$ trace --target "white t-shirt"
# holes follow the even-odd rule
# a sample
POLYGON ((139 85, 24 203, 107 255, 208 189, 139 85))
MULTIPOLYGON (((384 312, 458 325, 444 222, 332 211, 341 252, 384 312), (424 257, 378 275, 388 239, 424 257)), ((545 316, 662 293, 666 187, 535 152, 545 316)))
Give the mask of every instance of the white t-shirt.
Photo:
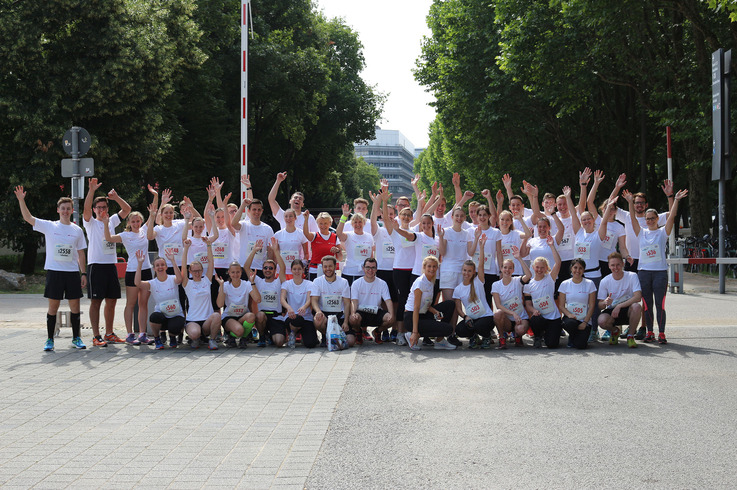
POLYGON ((366 281, 365 277, 361 277, 353 282, 351 286, 351 300, 358 300, 358 305, 359 311, 365 311, 371 313, 375 313, 381 306, 382 301, 390 301, 391 299, 387 283, 381 279, 377 277, 370 283, 366 281))
POLYGON ((175 276, 169 275, 165 281, 160 281, 155 277, 149 282, 152 300, 155 305, 154 311, 164 313, 166 317, 181 316, 185 316, 179 301, 179 287, 175 281, 175 276))
POLYGON ((251 283, 247 281, 241 280, 239 287, 235 288, 230 281, 226 281, 223 285, 223 292, 225 297, 223 317, 230 317, 239 318, 249 311, 248 305, 251 292, 253 288, 251 283))
POLYGON ((351 295, 349 283, 345 278, 335 276, 334 282, 329 282, 324 275, 315 279, 312 284, 311 297, 319 297, 319 306, 321 311, 329 313, 335 313, 344 312, 344 307, 343 298, 350 299, 351 295))
MULTIPOLYGON (((567 218, 562 218, 558 212, 557 214, 564 226, 564 232, 560 244, 557 245, 557 249, 561 258, 561 261, 570 261, 574 256, 574 249, 575 235, 572 226, 572 216, 569 215, 567 218)), ((551 236, 555 237, 557 232, 557 226, 554 219, 551 222, 551 230, 550 232, 551 236)), ((571 210, 571 212, 576 212, 575 210, 571 210)))
POLYGON ((198 238, 193 238, 191 231, 188 234, 191 244, 188 250, 187 259, 187 264, 190 265, 198 261, 203 267, 203 278, 208 272, 208 268, 207 245, 205 241, 206 237, 198 238))
MULTIPOLYGON (((491 291, 493 296, 494 293, 498 294, 501 305, 496 305, 499 307, 502 305, 509 310, 516 312, 522 320, 529 318, 524 307, 523 288, 520 276, 514 276, 508 285, 503 285, 503 278, 493 283, 491 291)), ((506 315, 510 321, 514 321, 514 315, 506 315)))
MULTIPOLYGON (((282 291, 287 291, 287 302, 292 309, 296 312, 300 308, 307 302, 311 295, 313 284, 310 280, 303 280, 301 284, 297 285, 293 279, 284 282, 281 287, 282 291)), ((308 307, 303 317, 306 321, 313 321, 313 315, 311 307, 308 307)), ((281 316, 275 318, 283 321, 287 318, 286 315, 281 316)))
POLYGON ((473 234, 469 235, 468 231, 462 229, 458 232, 454 231, 452 227, 444 228, 444 238, 446 242, 446 251, 443 257, 443 269, 447 271, 460 272, 463 264, 469 257, 467 250, 467 245, 469 240, 473 241, 473 234))
POLYGON ((126 267, 126 272, 136 272, 137 264, 136 252, 140 250, 144 252, 144 261, 142 265, 142 270, 150 269, 151 267, 148 251, 149 241, 147 237, 147 226, 145 223, 137 233, 130 231, 121 232, 119 235, 128 255, 128 261, 126 267))
POLYGON ((472 302, 470 299, 470 294, 471 284, 468 285, 460 284, 454 289, 452 298, 461 300, 466 313, 470 318, 475 319, 492 316, 493 312, 486 299, 485 294, 484 285, 478 277, 474 277, 473 284, 476 296, 476 300, 472 302))
POLYGON ((535 262, 535 258, 542 257, 546 258, 551 269, 553 268, 556 262, 552 250, 548 244, 547 239, 543 239, 538 237, 533 237, 528 240, 528 244, 530 248, 529 257, 531 264, 535 262))
POLYGON ((423 275, 422 270, 422 262, 427 255, 432 255, 440 260, 439 248, 437 236, 435 237, 431 237, 422 232, 415 232, 415 238, 414 242, 415 246, 415 260, 411 273, 418 276, 423 275))
MULTIPOLYGON (((566 294, 566 307, 568 311, 574 314, 579 321, 582 321, 588 313, 589 295, 596 292, 596 287, 593 281, 585 278, 578 284, 574 283, 572 279, 565 280, 560 284, 558 292, 566 294)), ((591 323, 593 318, 588 321, 591 323)))
MULTIPOLYGON (((284 219, 284 210, 280 208, 275 217, 280 225, 280 229, 283 230, 286 228, 286 223, 284 219)), ((313 233, 316 233, 319 229, 314 216, 310 215, 308 223, 308 230, 313 233)), ((295 225, 298 230, 302 231, 304 224, 304 215, 299 212, 296 216, 295 225)))
MULTIPOLYGON (((83 220, 83 225, 86 232, 89 243, 89 247, 87 253, 87 260, 88 264, 115 264, 117 260, 115 243, 107 242, 104 237, 104 222, 92 217, 89 221, 83 220)), ((109 217, 109 230, 111 235, 115 235, 115 229, 122 221, 117 213, 109 217)))
POLYGON ((35 223, 32 230, 45 234, 46 250, 46 255, 44 268, 48 271, 79 272, 79 261, 78 250, 84 250, 87 248, 83 230, 80 227, 73 223, 67 225, 63 224, 59 221, 51 221, 35 218, 35 223))
POLYGON ((523 289, 524 293, 531 296, 533 307, 539 311, 543 318, 551 320, 562 318, 558 309, 554 298, 555 290, 555 282, 548 273, 542 279, 538 281, 533 277, 528 284, 525 285, 523 289))
MULTIPOLYGON (((374 236, 374 240, 376 248, 376 257, 379 270, 390 271, 393 269, 396 255, 396 248, 392 237, 384 227, 378 227, 377 232, 374 236)), ((394 233, 398 235, 395 231, 394 233)))
MULTIPOLYGON (((629 212, 618 208, 616 214, 616 219, 620 221, 624 224, 626 237, 626 243, 629 253, 633 259, 639 259, 640 250, 638 237, 635 235, 629 212)), ((658 213, 658 226, 664 226, 667 220, 667 213, 658 213)), ((646 218, 645 216, 641 217, 637 217, 637 219, 641 229, 647 229, 646 218)))
MULTIPOLYGON (((166 258, 166 252, 171 251, 174 255, 177 266, 181 266, 183 249, 182 236, 182 227, 186 225, 184 220, 179 219, 172 221, 172 225, 168 227, 161 225, 155 225, 154 230, 156 234, 156 240, 159 256, 166 258)), ((169 264, 168 259, 166 264, 169 264)))
POLYGON ((639 240, 640 259, 638 265, 638 270, 649 271, 658 271, 667 270, 666 253, 666 248, 668 237, 663 226, 655 230, 650 230, 646 228, 642 228, 638 236, 639 240))
POLYGON ((291 270, 291 263, 297 259, 304 259, 304 254, 303 245, 309 242, 300 228, 290 233, 286 229, 282 229, 274 234, 274 235, 279 245, 280 254, 285 263, 286 269, 291 270))
POLYGON ((261 296, 261 301, 258 305, 258 311, 274 311, 280 313, 282 312, 281 299, 280 295, 281 287, 281 283, 279 279, 275 279, 271 282, 268 282, 263 278, 256 276, 255 283, 261 296))
POLYGON ((231 262, 233 262, 235 254, 237 253, 236 248, 235 237, 227 227, 223 229, 218 229, 218 238, 212 245, 212 249, 215 268, 219 268, 223 269, 229 267, 231 262))
POLYGON ((213 312, 211 296, 211 281, 206 277, 202 277, 200 281, 188 280, 184 288, 188 301, 188 308, 186 318, 187 321, 205 321, 213 312))
POLYGON ((347 254, 345 266, 343 274, 354 276, 363 276, 363 263, 365 259, 372 256, 372 249, 374 242, 373 237, 365 231, 360 235, 353 232, 347 232, 344 244, 347 254))
POLYGON ((515 251, 519 251, 523 238, 523 233, 516 230, 512 230, 507 234, 505 235, 500 232, 501 237, 502 257, 502 263, 508 259, 514 261, 514 275, 519 276, 523 275, 523 269, 521 264, 518 260, 514 258, 513 254, 515 251))
MULTIPOLYGON (((435 285, 428 280, 425 274, 421 274, 414 282, 411 287, 407 301, 405 305, 405 311, 410 312, 414 312, 415 292, 418 288, 421 292, 421 300, 419 313, 426 313, 428 309, 433 303, 434 296, 433 291, 435 285)), ((412 326, 404 326, 410 331, 412 326)))
POLYGON ((641 291, 639 279, 635 272, 624 271, 624 276, 619 280, 614 279, 613 274, 609 274, 600 281, 597 298, 604 301, 611 292, 613 302, 611 306, 613 307, 632 298, 637 291, 641 291))
POLYGON ((597 226, 592 233, 587 233, 582 226, 575 235, 574 244, 574 258, 582 258, 586 264, 586 270, 593 269, 597 269, 584 274, 586 278, 596 278, 601 277, 601 272, 599 268, 598 258, 600 254, 601 243, 597 226))
POLYGON ((413 268, 415 259, 415 243, 406 239, 398 233, 395 229, 390 236, 393 242, 395 249, 395 255, 393 265, 393 269, 401 269, 408 270, 413 268))
POLYGON ((274 235, 272 228, 264 222, 254 226, 249 220, 242 220, 240 223, 241 227, 238 234, 240 239, 239 263, 243 264, 259 240, 263 242, 262 248, 254 257, 251 265, 251 269, 256 270, 261 270, 263 266, 263 262, 267 257, 267 249, 271 239, 274 235))
MULTIPOLYGON (((482 230, 482 235, 486 235, 487 239, 484 248, 485 257, 484 268, 484 272, 487 274, 499 275, 499 267, 497 261, 497 243, 501 243, 502 239, 501 233, 498 229, 490 227, 486 230, 482 230)), ((471 259, 474 263, 478 263, 481 249, 480 244, 478 244, 471 259)), ((475 235, 474 231, 468 231, 469 242, 473 243, 475 235)))
MULTIPOLYGON (((607 224, 607 233, 604 241, 602 239, 600 250, 599 261, 603 261, 606 262, 609 254, 617 250, 618 241, 620 237, 625 236, 625 227, 620 223, 616 221, 609 221, 607 224)), ((597 218, 597 225, 600 225, 601 217, 597 218)))

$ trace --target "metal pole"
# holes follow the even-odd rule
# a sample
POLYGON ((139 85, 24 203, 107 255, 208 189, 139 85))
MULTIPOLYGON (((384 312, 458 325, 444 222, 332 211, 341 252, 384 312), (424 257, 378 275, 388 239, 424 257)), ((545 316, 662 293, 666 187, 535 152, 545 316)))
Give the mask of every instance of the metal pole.
MULTIPOLYGON (((667 175, 668 180, 673 181, 672 143, 670 125, 666 129, 667 159, 667 175)), ((682 265, 671 264, 669 267, 670 271, 670 275, 671 293, 673 293, 680 278, 682 275, 682 265)), ((679 225, 679 221, 676 216, 674 223, 675 229, 669 236, 669 245, 670 257, 677 257, 676 243, 675 236, 679 225)))
POLYGON ((79 217, 79 209, 80 193, 81 189, 78 188, 80 175, 79 160, 80 162, 79 153, 79 127, 72 127, 72 150, 71 154, 73 162, 73 175, 71 179, 71 195, 73 202, 74 211, 73 212, 73 222, 78 225, 80 224, 79 217))
MULTIPOLYGON (((248 50, 248 10, 250 6, 250 0, 246 0, 242 3, 241 22, 241 105, 241 169, 240 174, 242 178, 248 174, 248 157, 247 153, 248 137, 247 132, 248 112, 247 95, 248 73, 247 64, 248 50)), ((241 200, 245 199, 247 190, 245 184, 241 183, 241 200)))
MULTIPOLYGON (((724 199, 726 188, 726 179, 722 178, 719 181, 718 214, 719 212, 719 249, 718 253, 720 258, 725 257, 725 223, 726 217, 724 199)), ((726 264, 722 263, 718 264, 719 272, 719 294, 725 294, 725 282, 726 264)))

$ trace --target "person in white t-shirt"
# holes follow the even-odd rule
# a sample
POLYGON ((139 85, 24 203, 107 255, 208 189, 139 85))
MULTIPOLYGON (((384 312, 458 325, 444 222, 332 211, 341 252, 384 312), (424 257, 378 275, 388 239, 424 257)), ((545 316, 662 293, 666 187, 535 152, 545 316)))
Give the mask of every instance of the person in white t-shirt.
POLYGON ((256 317, 249 307, 249 299, 257 304, 262 300, 255 282, 255 272, 253 272, 249 282, 241 279, 243 267, 235 260, 228 268, 228 281, 221 280, 216 274, 215 278, 219 285, 217 303, 218 307, 223 309, 221 324, 226 336, 238 339, 238 348, 247 348, 247 336, 252 330, 256 321, 256 317))
POLYGON ((302 345, 307 348, 313 348, 317 346, 319 341, 313 319, 311 301, 312 282, 306 279, 306 270, 302 261, 296 258, 291 264, 292 279, 282 283, 281 296, 281 302, 284 309, 284 314, 274 320, 282 321, 289 332, 287 346, 294 349, 298 336, 300 336, 302 345))
POLYGON ((372 248, 374 244, 373 236, 365 229, 366 219, 364 215, 358 212, 353 215, 350 220, 352 224, 352 231, 343 231, 351 211, 347 203, 342 206, 343 215, 336 231, 338 237, 345 248, 346 252, 346 259, 345 266, 342 273, 342 277, 346 279, 350 285, 355 280, 363 275, 362 264, 365 259, 373 256, 373 252, 372 248))
POLYGON ((341 324, 344 332, 348 332, 350 328, 347 314, 350 310, 350 286, 345 278, 336 276, 335 272, 337 260, 334 256, 326 255, 321 260, 323 275, 316 278, 313 282, 311 294, 311 302, 314 315, 314 322, 316 329, 322 334, 321 347, 326 347, 326 329, 329 315, 335 315, 339 324, 341 324))
POLYGON ((232 226, 238 233, 240 244, 238 259, 239 263, 244 263, 258 241, 262 242, 262 247, 254 257, 252 261, 252 269, 256 270, 258 277, 264 276, 261 270, 264 262, 268 258, 274 259, 269 255, 267 246, 274 235, 272 228, 261 221, 261 216, 263 212, 263 203, 257 199, 250 200, 244 199, 231 221, 232 226), (246 208, 248 205, 248 219, 241 221, 241 217, 246 208))
POLYGON ((23 186, 16 186, 14 191, 24 220, 33 226, 34 231, 39 231, 45 235, 46 247, 46 259, 44 267, 47 272, 44 296, 48 299, 47 322, 47 331, 48 337, 44 347, 44 351, 53 351, 56 326, 56 315, 62 299, 67 298, 71 312, 70 321, 73 333, 72 345, 81 350, 86 348, 80 337, 80 299, 82 295, 82 289, 86 287, 87 281, 85 250, 87 246, 82 229, 71 221, 73 210, 73 202, 71 198, 63 197, 58 200, 57 205, 58 221, 49 221, 35 218, 28 209, 25 201, 26 193, 23 186))
POLYGON ((613 272, 601 281, 597 296, 601 312, 598 318, 598 326, 610 332, 609 345, 617 345, 621 331, 619 326, 628 325, 627 345, 632 348, 637 348, 634 333, 642 313, 640 302, 642 298, 641 287, 636 273, 624 270, 624 260, 619 252, 612 252, 608 258, 609 269, 613 272))
POLYGON ((568 347, 574 347, 578 349, 583 349, 587 347, 592 328, 592 318, 598 318, 598 308, 595 309, 597 288, 593 280, 585 278, 586 262, 581 258, 574 258, 571 262, 571 278, 562 282, 558 290, 559 294, 558 303, 562 315, 563 327, 569 335, 568 347))
POLYGON ((494 321, 499 333, 500 344, 499 348, 505 348, 509 336, 514 340, 515 346, 523 347, 523 337, 529 330, 529 318, 524 306, 523 286, 528 283, 532 276, 529 268, 520 255, 520 248, 515 248, 512 252, 512 258, 505 258, 502 267, 500 280, 496 281, 492 287, 492 296, 497 309, 494 314, 494 321), (522 275, 515 275, 515 264, 519 264, 522 269, 522 275))
POLYGON ((534 334, 533 347, 542 348, 543 340, 548 348, 558 348, 560 341, 560 336, 562 329, 561 316, 555 301, 555 284, 561 264, 560 256, 554 244, 555 240, 552 236, 547 236, 547 243, 551 250, 555 261, 552 269, 545 257, 536 257, 532 263, 532 270, 534 274, 529 283, 524 286, 523 291, 525 295, 525 305, 529 318, 529 322, 534 334))
POLYGON ((641 227, 635 215, 633 194, 625 191, 624 197, 629 203, 632 227, 639 244, 640 251, 639 255, 638 274, 645 305, 645 315, 647 334, 644 341, 650 343, 655 341, 653 329, 654 311, 657 307, 657 319, 659 331, 658 343, 666 344, 665 330, 666 318, 665 303, 668 281, 668 266, 666 260, 666 249, 668 237, 672 231, 676 219, 679 201, 687 196, 688 191, 683 189, 676 194, 665 225, 662 229, 658 224, 659 215, 655 209, 648 209, 645 214, 646 228, 641 227))
MULTIPOLYGON (((461 322, 455 325, 455 334, 459 337, 469 338, 469 349, 490 349, 493 342, 491 335, 494 324, 493 312, 484 293, 485 274, 476 272, 484 270, 485 254, 480 254, 477 259, 478 267, 470 260, 466 260, 462 266, 462 279, 460 284, 454 288, 452 298, 456 303, 455 314, 461 318, 461 322)), ((488 239, 482 234, 478 243, 482 248, 488 239)))
MULTIPOLYGON (((279 251, 279 247, 275 237, 271 237, 268 247, 269 256, 274 256, 278 260, 267 259, 263 261, 262 269, 263 277, 256 276, 254 284, 256 285, 261 296, 261 300, 258 304, 258 311, 256 315, 256 326, 258 339, 257 347, 265 347, 268 343, 281 348, 286 341, 287 336, 284 324, 274 320, 284 313, 281 303, 281 287, 285 280, 285 274, 277 275, 277 268, 286 269, 279 251)), ((261 252, 263 245, 259 239, 244 263, 244 268, 250 277, 252 272, 251 265, 255 256, 261 252)))
MULTIPOLYGON (((295 226, 297 215, 293 209, 287 209, 283 214, 284 224, 281 229, 275 233, 276 242, 278 242, 280 255, 285 264, 290 264, 296 259, 304 260, 307 256, 307 248, 308 240, 305 236, 301 228, 295 226)), ((280 270, 279 273, 285 275, 287 280, 292 279, 291 270, 280 270)))
POLYGON ((210 350, 218 350, 216 338, 220 333, 221 315, 213 310, 210 293, 212 280, 214 272, 214 261, 212 249, 212 244, 217 237, 201 237, 184 240, 184 250, 182 264, 182 284, 188 299, 188 308, 186 318, 185 330, 191 341, 191 347, 196 350, 200 345, 202 339, 208 339, 208 346, 210 350), (194 261, 189 268, 189 274, 187 272, 187 262, 188 252, 193 243, 198 240, 204 242, 206 249, 207 264, 203 265, 201 260, 194 261), (188 277, 190 273, 192 277, 191 281, 188 277))
MULTIPOLYGON (((282 231, 287 227, 284 217, 285 210, 282 209, 277 200, 277 195, 281 184, 287 177, 287 172, 281 172, 277 174, 276 179, 268 195, 268 201, 273 216, 280 224, 282 231)), ((304 195, 298 191, 293 193, 289 201, 290 208, 295 212, 296 221, 295 225, 300 231, 303 227, 305 217, 303 214, 304 200, 304 195)), ((309 231, 317 234, 318 226, 314 217, 306 215, 309 231)))
POLYGON ((109 218, 108 232, 115 234, 115 228, 129 215, 131 208, 129 204, 119 196, 113 188, 108 192, 107 197, 99 196, 95 198, 94 193, 103 185, 95 178, 90 178, 88 182, 89 190, 84 202, 83 215, 83 225, 88 237, 88 296, 90 300, 89 313, 90 322, 93 333, 93 345, 102 347, 110 343, 121 343, 125 342, 114 334, 113 327, 116 301, 121 297, 121 293, 116 264, 117 260, 115 245, 105 240, 102 224, 102 219, 109 218), (103 300, 105 301, 104 313, 105 327, 105 339, 100 335, 100 311, 103 300), (109 214, 109 199, 114 201, 121 207, 119 212, 111 216, 109 214))
POLYGON ((363 268, 364 276, 355 280, 351 287, 351 312, 348 323, 352 327, 347 336, 348 343, 351 347, 359 338, 363 339, 363 329, 374 325, 373 338, 377 344, 382 344, 381 332, 389 329, 394 323, 394 309, 387 283, 376 276, 378 264, 376 259, 369 257, 364 260, 363 268), (382 309, 382 301, 387 308, 382 309), (351 337, 355 337, 352 342, 351 337))
POLYGON ((154 305, 154 311, 149 315, 149 320, 154 337, 155 350, 164 350, 164 344, 161 337, 161 330, 168 330, 173 348, 177 346, 177 338, 181 333, 185 324, 184 310, 179 298, 179 287, 182 281, 181 269, 176 264, 176 257, 173 250, 169 247, 166 251, 166 259, 158 257, 153 261, 154 277, 149 281, 143 281, 140 276, 146 253, 142 250, 136 251, 137 267, 134 282, 138 288, 150 292, 154 305), (167 261, 172 264, 173 275, 167 274, 167 261))

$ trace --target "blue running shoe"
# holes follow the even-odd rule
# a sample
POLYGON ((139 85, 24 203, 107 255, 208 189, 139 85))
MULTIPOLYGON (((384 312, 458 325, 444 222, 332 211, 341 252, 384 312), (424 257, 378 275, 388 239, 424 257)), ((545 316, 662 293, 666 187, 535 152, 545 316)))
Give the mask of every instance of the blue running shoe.
POLYGON ((82 341, 81 337, 74 337, 72 341, 72 344, 74 348, 79 349, 86 349, 86 345, 82 341))
POLYGON ((155 346, 155 350, 163 350, 164 348, 164 343, 163 343, 161 338, 160 337, 156 337, 154 340, 155 346))
POLYGON ((54 351, 54 341, 52 338, 48 338, 46 342, 44 347, 44 351, 54 351))

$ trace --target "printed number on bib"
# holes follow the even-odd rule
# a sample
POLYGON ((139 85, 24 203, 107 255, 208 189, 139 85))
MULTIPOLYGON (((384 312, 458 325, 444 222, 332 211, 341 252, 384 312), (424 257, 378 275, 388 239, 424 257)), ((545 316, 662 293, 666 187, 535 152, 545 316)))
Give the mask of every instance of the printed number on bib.
MULTIPOLYGON (((489 270, 491 265, 492 258, 490 253, 485 253, 484 258, 484 268, 485 270, 489 270)), ((480 247, 477 247, 472 259, 474 263, 478 263, 480 256, 480 247)))
POLYGON ((502 305, 507 309, 512 311, 517 314, 521 316, 523 309, 520 299, 517 297, 515 297, 502 302, 502 305))
POLYGON ((194 254, 194 260, 201 263, 203 266, 207 264, 208 261, 206 252, 198 252, 194 254))
POLYGON ((571 303, 567 303, 567 308, 570 312, 574 314, 575 318, 580 321, 583 321, 588 311, 588 305, 583 303, 573 302, 571 303))
POLYGON ((288 268, 291 268, 291 263, 299 257, 298 253, 294 251, 290 251, 280 250, 280 254, 285 264, 288 268))
POLYGON ((395 256, 395 248, 392 242, 383 242, 382 245, 382 257, 387 260, 391 259, 393 260, 395 256))
POLYGON ((278 292, 273 290, 268 290, 264 291, 261 291, 261 295, 262 299, 261 306, 268 310, 281 310, 280 305, 278 292))
POLYGON ((616 233, 612 231, 607 231, 605 239, 602 241, 602 245, 601 245, 604 249, 609 250, 613 249, 613 247, 615 243, 615 237, 616 233))
POLYGON ((375 314, 378 312, 378 306, 366 305, 359 305, 358 310, 360 312, 375 314))
POLYGON ((555 307, 553 300, 549 294, 544 296, 533 300, 534 305, 543 315, 547 315, 554 312, 555 307))
POLYGON ((342 305, 342 296, 338 294, 331 294, 329 295, 323 295, 321 298, 321 309, 325 311, 332 312, 338 312, 343 310, 342 305))
POLYGON ((246 305, 238 304, 229 304, 227 311, 227 315, 238 318, 244 315, 247 311, 246 305))
POLYGON ((422 257, 432 256, 438 258, 439 256, 439 250, 435 245, 425 244, 423 245, 422 246, 422 257))
POLYGON ((423 297, 421 301, 420 309, 419 313, 426 313, 431 305, 432 301, 432 296, 424 297, 424 294, 423 297))
POLYGON ((364 244, 356 244, 354 248, 354 253, 357 258, 365 259, 371 256, 371 246, 364 244))
POLYGON ((74 249, 73 245, 69 244, 56 244, 54 251, 54 257, 56 261, 61 262, 72 262, 73 258, 72 254, 74 249))
POLYGON ((560 244, 559 243, 558 250, 561 251, 568 251, 572 250, 573 244, 572 238, 570 233, 566 233, 563 237, 560 244))
POLYGON ((219 242, 212 245, 213 257, 215 259, 223 260, 227 258, 228 252, 228 242, 219 242))
POLYGON ((106 255, 115 255, 116 251, 116 247, 114 243, 108 242, 107 240, 103 240, 102 247, 102 253, 106 255))
POLYGON ((481 317, 486 313, 486 309, 479 299, 474 302, 470 302, 466 307, 466 311, 467 315, 473 319, 477 319, 481 317))
POLYGON ((581 258, 586 261, 590 259, 590 255, 591 247, 590 243, 586 242, 576 242, 575 247, 575 257, 581 258))
POLYGON ((168 318, 172 318, 176 316, 182 316, 182 309, 180 303, 178 299, 172 299, 170 300, 164 301, 159 304, 160 311, 168 318))
POLYGON ((172 254, 177 259, 181 257, 181 247, 179 244, 175 243, 166 243, 164 244, 163 245, 163 252, 165 256, 168 253, 172 254))
POLYGON ((513 252, 514 253, 515 253, 519 250, 517 246, 504 246, 503 244, 502 249, 502 255, 504 260, 514 260, 513 252))
POLYGON ((650 245, 643 245, 640 249, 640 263, 648 263, 657 262, 661 260, 661 255, 660 248, 659 244, 654 244, 650 245))

